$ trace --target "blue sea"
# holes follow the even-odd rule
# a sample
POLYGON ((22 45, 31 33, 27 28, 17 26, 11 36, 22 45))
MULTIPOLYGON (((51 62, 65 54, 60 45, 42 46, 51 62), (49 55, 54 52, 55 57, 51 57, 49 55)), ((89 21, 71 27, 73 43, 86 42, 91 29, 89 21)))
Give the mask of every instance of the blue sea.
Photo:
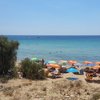
POLYGON ((12 40, 16 40, 20 43, 18 51, 17 59, 20 60, 21 60, 27 57, 29 58, 36 57, 40 59, 44 58, 46 60, 57 60, 55 61, 62 60, 72 60, 83 61, 87 60, 92 61, 100 61, 100 36, 42 36, 26 35, 28 36, 20 35, 9 35, 8 38, 12 40))

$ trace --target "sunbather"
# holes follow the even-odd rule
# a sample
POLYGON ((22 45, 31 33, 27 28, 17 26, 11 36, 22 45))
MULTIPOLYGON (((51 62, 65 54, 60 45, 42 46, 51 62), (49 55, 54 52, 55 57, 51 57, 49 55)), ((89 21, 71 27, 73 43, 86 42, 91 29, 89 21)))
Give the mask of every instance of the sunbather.
POLYGON ((56 69, 51 72, 49 72, 48 76, 52 78, 60 78, 61 76, 61 74, 58 68, 54 68, 56 69))
POLYGON ((94 74, 92 70, 88 68, 87 68, 84 70, 85 72, 84 76, 85 74, 85 78, 87 81, 91 81, 93 78, 93 74, 94 74))
POLYGON ((99 68, 96 73, 97 77, 99 77, 100 79, 100 68, 99 68))
POLYGON ((93 74, 89 73, 87 73, 86 76, 86 80, 90 80, 89 81, 93 79, 93 74))

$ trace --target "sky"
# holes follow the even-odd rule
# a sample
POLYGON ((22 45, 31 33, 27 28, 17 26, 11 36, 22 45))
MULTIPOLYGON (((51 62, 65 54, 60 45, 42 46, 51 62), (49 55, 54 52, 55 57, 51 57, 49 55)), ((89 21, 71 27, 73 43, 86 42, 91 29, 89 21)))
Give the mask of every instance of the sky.
POLYGON ((0 0, 0 35, 100 35, 100 0, 0 0))

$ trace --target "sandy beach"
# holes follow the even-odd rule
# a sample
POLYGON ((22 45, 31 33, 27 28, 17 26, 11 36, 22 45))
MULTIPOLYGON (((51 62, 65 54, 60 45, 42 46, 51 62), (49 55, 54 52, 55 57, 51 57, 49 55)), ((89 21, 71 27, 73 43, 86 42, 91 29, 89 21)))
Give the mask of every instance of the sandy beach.
POLYGON ((0 20, 0 100, 100 100, 100 0, 0 0, 0 15, 1 13, 0 20))
MULTIPOLYGON (((76 75, 75 77, 79 78, 77 79, 79 80, 73 81, 67 80, 66 78, 73 75, 71 74, 73 73, 67 73, 69 74, 65 74, 61 75, 64 77, 55 79, 46 78, 48 79, 41 81, 35 81, 24 79, 12 79, 10 80, 6 83, 1 83, 0 81, 0 100, 57 100, 55 99, 60 100, 93 100, 93 95, 95 95, 99 93, 99 97, 100 95, 100 81, 99 79, 99 83, 95 82, 89 83, 84 80, 84 76, 82 75, 76 75)), ((96 99, 94 100, 98 100, 100 99, 96 99)))

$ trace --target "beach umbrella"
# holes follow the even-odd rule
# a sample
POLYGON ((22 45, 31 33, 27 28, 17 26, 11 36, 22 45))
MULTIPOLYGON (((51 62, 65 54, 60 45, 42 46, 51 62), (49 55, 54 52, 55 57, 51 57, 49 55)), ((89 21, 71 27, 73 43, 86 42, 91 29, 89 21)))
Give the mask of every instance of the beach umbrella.
POLYGON ((69 63, 65 60, 61 60, 57 63, 62 66, 65 66, 69 63))
POLYGON ((40 61, 38 58, 34 57, 30 59, 33 61, 40 61))
POLYGON ((97 62, 94 64, 99 65, 100 65, 100 62, 97 62))
POLYGON ((84 61, 83 64, 84 62, 84 67, 92 67, 96 65, 92 62, 90 61, 89 61, 84 61))
MULTIPOLYGON (((69 73, 79 73, 79 71, 75 68, 72 67, 68 69, 65 71, 69 73)), ((69 80, 77 80, 79 78, 75 78, 77 77, 73 74, 71 76, 71 77, 66 78, 69 80)))
POLYGON ((94 62, 87 61, 82 62, 85 64, 92 64, 94 62))
POLYGON ((78 66, 79 66, 79 67, 83 65, 81 63, 77 63, 73 65, 78 66))
POLYGON ((58 69, 62 68, 57 64, 48 64, 45 66, 53 68, 60 68, 58 69))
POLYGON ((93 69, 99 69, 100 67, 100 66, 96 65, 98 66, 94 66, 93 69))
POLYGON ((86 67, 92 67, 96 65, 92 63, 91 63, 86 65, 88 66, 86 67))
POLYGON ((80 72, 75 68, 72 67, 68 69, 65 71, 69 73, 71 72, 72 73, 80 72))
POLYGON ((69 60, 68 63, 72 65, 77 63, 77 61, 73 60, 69 60))
POLYGON ((46 62, 48 63, 46 64, 56 64, 58 62, 51 60, 46 62))

